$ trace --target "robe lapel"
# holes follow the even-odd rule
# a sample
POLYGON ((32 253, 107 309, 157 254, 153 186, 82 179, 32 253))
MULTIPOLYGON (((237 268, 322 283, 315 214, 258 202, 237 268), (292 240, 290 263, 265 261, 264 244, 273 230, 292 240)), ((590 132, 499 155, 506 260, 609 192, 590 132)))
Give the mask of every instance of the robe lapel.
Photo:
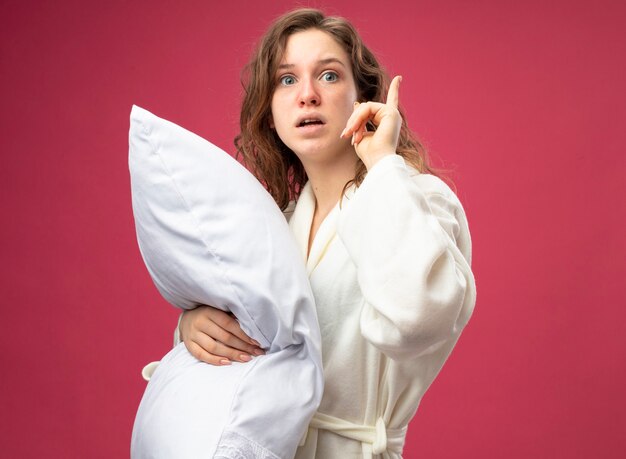
POLYGON ((289 226, 295 238, 298 247, 302 256, 304 263, 308 262, 307 261, 308 242, 311 225, 315 208, 315 199, 310 185, 307 181, 300 194, 292 216, 289 221, 289 226))
POLYGON ((321 224, 313 240, 306 265, 307 273, 310 276, 313 271, 317 266, 324 256, 330 244, 336 235, 338 215, 339 213, 339 205, 337 204, 325 218, 321 224))
MULTIPOLYGON (((320 226, 315 236, 307 260, 308 243, 311 226, 315 209, 315 199, 311 185, 307 182, 304 187, 300 195, 293 215, 290 220, 289 225, 293 233, 306 265, 307 273, 310 276, 323 258, 336 235, 340 209, 339 203, 336 205, 326 217, 320 226)), ((353 187, 350 187, 343 198, 341 206, 345 206, 354 192, 353 187)))

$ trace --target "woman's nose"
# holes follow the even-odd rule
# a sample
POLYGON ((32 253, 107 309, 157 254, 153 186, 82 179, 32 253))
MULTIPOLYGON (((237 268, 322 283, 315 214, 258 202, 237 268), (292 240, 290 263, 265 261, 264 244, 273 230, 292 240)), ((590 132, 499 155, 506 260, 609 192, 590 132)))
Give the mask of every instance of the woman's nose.
POLYGON ((316 87, 313 81, 309 80, 302 81, 301 90, 299 94, 299 105, 302 106, 312 105, 317 106, 320 102, 320 97, 316 87))

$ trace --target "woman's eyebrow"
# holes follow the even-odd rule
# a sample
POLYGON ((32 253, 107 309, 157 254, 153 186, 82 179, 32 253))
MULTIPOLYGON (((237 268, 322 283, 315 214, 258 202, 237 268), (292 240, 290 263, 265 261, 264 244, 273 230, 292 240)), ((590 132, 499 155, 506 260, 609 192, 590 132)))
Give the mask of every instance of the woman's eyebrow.
MULTIPOLYGON (((327 59, 322 59, 317 62, 318 65, 326 65, 331 63, 335 63, 339 64, 344 67, 345 67, 345 65, 342 61, 337 58, 325 58, 327 59)), ((288 69, 293 68, 296 66, 294 64, 290 64, 286 63, 284 64, 280 64, 277 69, 288 69)))
POLYGON ((345 65, 340 59, 336 58, 326 58, 328 59, 324 59, 317 62, 322 65, 326 65, 332 63, 337 63, 345 67, 345 65))

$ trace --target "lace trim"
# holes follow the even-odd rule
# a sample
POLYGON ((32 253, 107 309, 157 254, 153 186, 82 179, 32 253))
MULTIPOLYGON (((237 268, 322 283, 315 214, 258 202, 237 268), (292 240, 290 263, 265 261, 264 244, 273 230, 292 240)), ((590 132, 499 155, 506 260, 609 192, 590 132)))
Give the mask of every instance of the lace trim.
POLYGON ((280 459, 278 456, 255 442, 241 435, 231 431, 225 431, 221 437, 215 454, 213 459, 280 459))

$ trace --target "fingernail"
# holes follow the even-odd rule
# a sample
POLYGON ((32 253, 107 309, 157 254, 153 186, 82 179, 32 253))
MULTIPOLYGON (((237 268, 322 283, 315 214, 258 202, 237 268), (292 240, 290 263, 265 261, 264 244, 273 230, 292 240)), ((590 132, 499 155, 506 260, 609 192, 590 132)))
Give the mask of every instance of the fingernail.
POLYGON ((256 349, 252 352, 257 356, 264 355, 265 353, 265 351, 261 349, 256 349))
POLYGON ((347 128, 343 128, 345 129, 341 132, 340 137, 340 138, 344 138, 343 137, 346 132, 347 128))
POLYGON ((241 354, 239 357, 240 360, 246 362, 248 362, 253 359, 252 358, 250 355, 246 354, 241 354))
POLYGON ((354 146, 355 140, 355 135, 353 135, 351 139, 351 145, 354 146))
POLYGON ((258 347, 261 347, 260 343, 257 341, 253 339, 250 340, 252 344, 258 347))
POLYGON ((220 365, 229 365, 231 364, 230 360, 226 359, 223 359, 219 361, 220 365))

